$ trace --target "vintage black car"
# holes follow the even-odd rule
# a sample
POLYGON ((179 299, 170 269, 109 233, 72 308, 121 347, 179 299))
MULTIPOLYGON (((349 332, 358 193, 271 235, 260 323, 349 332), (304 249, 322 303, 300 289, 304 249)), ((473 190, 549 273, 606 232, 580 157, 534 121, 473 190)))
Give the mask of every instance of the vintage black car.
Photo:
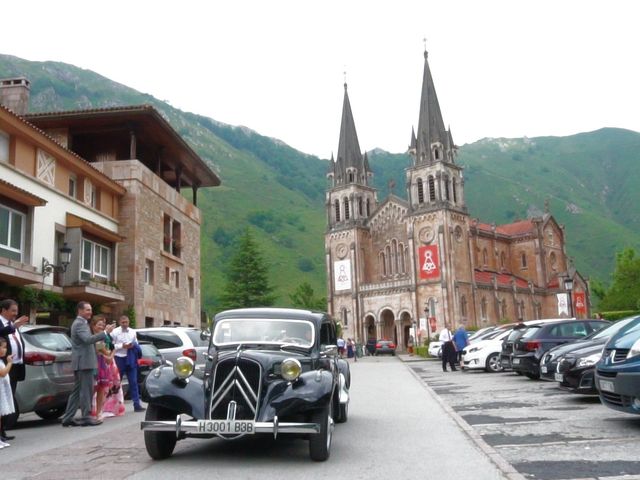
POLYGON ((172 454, 177 441, 189 437, 219 437, 230 440, 253 434, 268 433, 275 437, 280 434, 301 434, 309 440, 309 452, 312 460, 323 461, 329 457, 334 423, 346 423, 348 414, 350 375, 349 364, 338 357, 336 324, 328 314, 295 309, 253 308, 224 311, 216 316, 211 331, 203 380, 193 376, 193 360, 182 356, 173 365, 156 368, 147 378, 143 398, 148 404, 145 420, 142 424, 147 452, 154 459, 166 458, 172 454))

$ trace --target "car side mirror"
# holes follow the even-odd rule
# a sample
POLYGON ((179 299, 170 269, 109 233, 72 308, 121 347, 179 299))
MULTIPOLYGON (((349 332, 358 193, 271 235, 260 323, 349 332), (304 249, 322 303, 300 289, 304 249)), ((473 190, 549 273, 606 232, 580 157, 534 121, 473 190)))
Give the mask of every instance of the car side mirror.
POLYGON ((207 341, 209 340, 211 336, 211 332, 208 330, 202 330, 200 333, 200 339, 203 340, 207 341))
POLYGON ((321 354, 323 354, 327 356, 334 357, 338 355, 338 349, 337 345, 321 345, 321 354))

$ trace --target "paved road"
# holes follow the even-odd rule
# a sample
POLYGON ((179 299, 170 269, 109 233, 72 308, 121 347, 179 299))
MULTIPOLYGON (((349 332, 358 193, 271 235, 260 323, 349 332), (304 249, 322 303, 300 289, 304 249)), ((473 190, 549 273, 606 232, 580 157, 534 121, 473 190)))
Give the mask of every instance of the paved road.
POLYGON ((282 437, 276 441, 256 437, 230 443, 219 439, 202 440, 190 439, 180 441, 172 458, 161 462, 153 462, 147 457, 138 423, 143 414, 128 413, 124 418, 106 420, 101 427, 63 428, 57 424, 40 421, 21 422, 11 447, 0 452, 2 479, 59 479, 96 478, 172 479, 181 477, 223 479, 310 479, 343 478, 349 479, 402 478, 495 480, 518 477, 505 475, 465 432, 411 370, 396 358, 369 357, 352 364, 352 399, 349 422, 335 427, 331 458, 325 463, 316 463, 309 460, 307 441, 282 437))
POLYGON ((617 412, 602 406, 597 398, 570 394, 558 389, 554 382, 535 381, 510 373, 491 374, 477 371, 443 373, 439 361, 421 361, 406 363, 438 396, 448 406, 470 426, 472 432, 509 462, 526 478, 550 480, 593 478, 640 479, 640 416, 617 412))

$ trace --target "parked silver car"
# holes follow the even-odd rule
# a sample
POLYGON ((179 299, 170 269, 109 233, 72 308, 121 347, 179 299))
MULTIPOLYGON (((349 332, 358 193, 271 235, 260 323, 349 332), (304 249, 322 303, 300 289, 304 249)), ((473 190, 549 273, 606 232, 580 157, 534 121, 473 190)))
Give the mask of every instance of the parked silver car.
POLYGON ((159 350, 165 360, 174 363, 180 357, 185 356, 191 358, 196 365, 196 369, 200 369, 204 366, 205 360, 204 354, 208 351, 208 340, 201 339, 201 330, 191 327, 169 326, 163 326, 159 327, 148 327, 135 329, 138 341, 141 342, 150 342, 159 350))
POLYGON ((16 422, 21 413, 34 412, 43 419, 51 419, 60 417, 64 412, 68 398, 73 388, 74 382, 74 374, 71 363, 71 350, 72 346, 67 328, 58 326, 40 325, 25 325, 20 328, 20 333, 25 343, 24 359, 25 363, 25 380, 18 383, 16 393, 17 411, 5 420, 8 428, 16 422))

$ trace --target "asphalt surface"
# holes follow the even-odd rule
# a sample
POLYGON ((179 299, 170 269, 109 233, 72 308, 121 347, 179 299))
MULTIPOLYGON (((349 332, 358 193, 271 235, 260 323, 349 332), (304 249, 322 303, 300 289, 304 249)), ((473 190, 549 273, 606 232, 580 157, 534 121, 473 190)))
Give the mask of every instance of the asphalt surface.
POLYGON ((452 416, 468 427, 472 437, 505 460, 524 478, 547 480, 580 479, 640 479, 640 416, 626 414, 609 409, 601 404, 598 398, 572 394, 559 389, 554 382, 536 381, 508 372, 494 374, 478 371, 443 372, 439 361, 416 361, 416 357, 402 357, 406 364, 452 412, 452 416))

